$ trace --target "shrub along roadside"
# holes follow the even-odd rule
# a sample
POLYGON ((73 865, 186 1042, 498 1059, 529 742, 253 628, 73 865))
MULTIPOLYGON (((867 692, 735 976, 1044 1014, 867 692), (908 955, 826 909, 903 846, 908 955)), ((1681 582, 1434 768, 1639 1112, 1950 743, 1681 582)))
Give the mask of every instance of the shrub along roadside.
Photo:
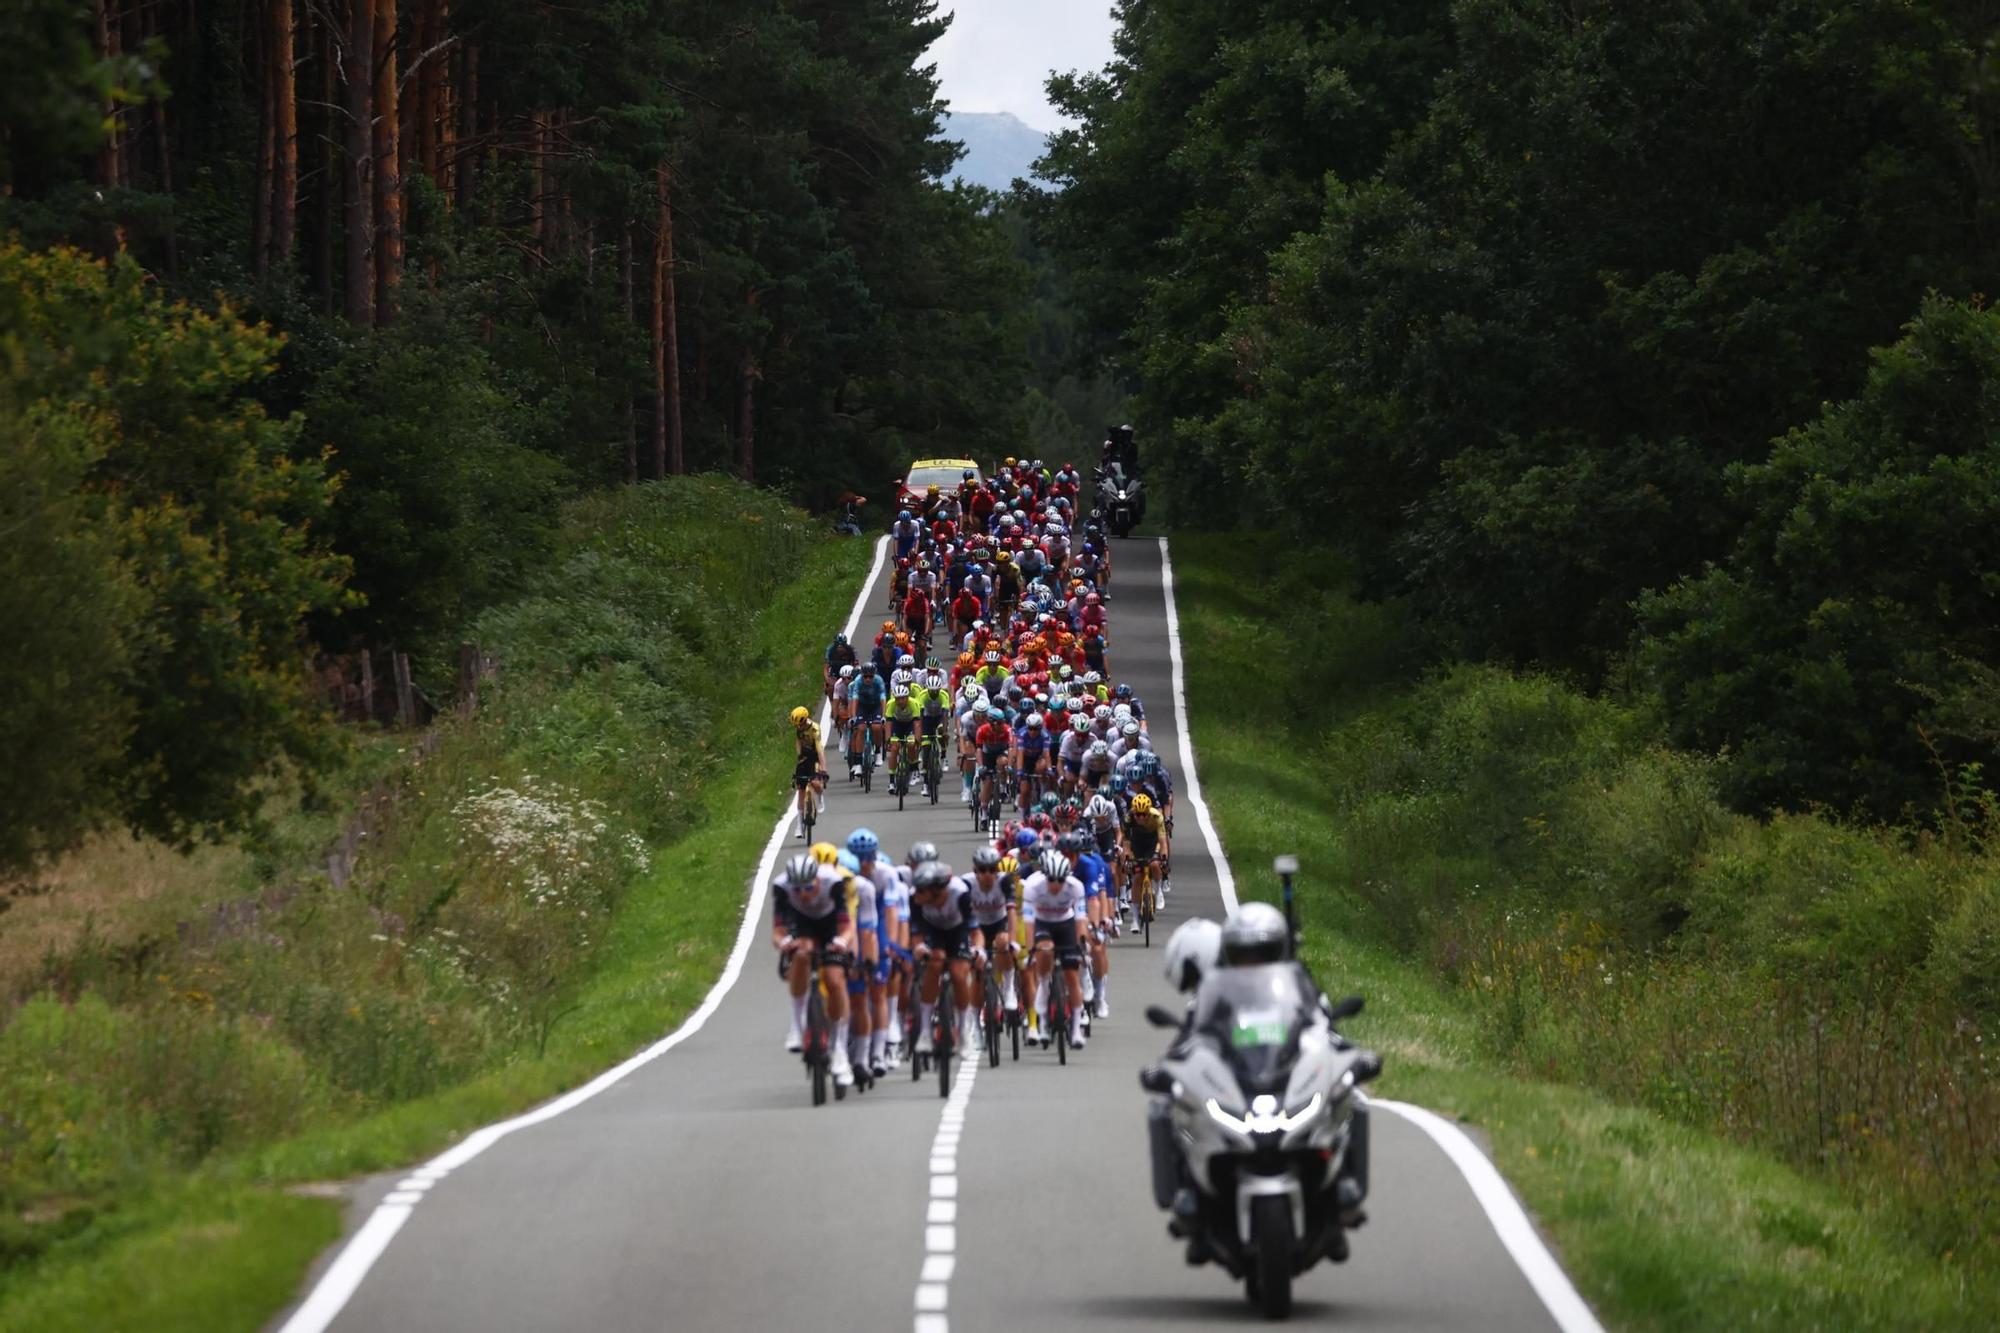
MULTIPOLYGON (((817 691, 817 642, 843 617, 870 551, 864 543, 819 543, 801 515, 732 483, 690 480, 575 507, 558 569, 510 613, 553 630, 539 641, 523 628, 504 640, 508 670, 495 706, 405 773, 403 803, 352 892, 317 891, 262 928, 289 945, 283 959, 245 950, 208 960, 224 983, 218 1009, 240 994, 288 998, 256 1030, 307 1053, 311 1086, 329 1109, 292 1122, 283 1138, 226 1120, 232 1137, 205 1157, 156 1160, 34 1243, 37 1258, 0 1275, 0 1328, 254 1328, 292 1295, 305 1267, 338 1229, 335 1205, 282 1193, 282 1186, 394 1167, 438 1150, 459 1135, 580 1082, 667 1030, 695 1006, 719 973, 741 916, 742 885, 785 795, 772 770, 772 735, 788 701, 817 691), (648 869, 592 879, 515 835, 597 840, 610 857, 631 854, 621 830, 646 832, 648 869), (582 935, 541 929, 535 893, 583 894, 582 935), (575 747, 574 738, 605 734, 576 720, 599 714, 622 720, 628 753, 575 747), (649 566, 668 590, 656 597, 621 576, 649 566), (528 992, 536 976, 555 977, 545 1001, 528 992)), ((156 1012, 158 1003, 139 995, 47 1006, 156 1012)))
POLYGON ((1980 1327, 1995 1303, 1990 1210, 1993 1087, 1971 1038, 1935 1017, 1980 994, 1980 959, 1988 936, 1959 923, 1991 869, 1964 847, 1905 851, 1891 834, 1796 818, 1766 827, 1720 813, 1699 763, 1659 751, 1643 711, 1584 699, 1555 682, 1465 667, 1424 678, 1398 611, 1331 592, 1325 565, 1257 538, 1185 536, 1174 539, 1177 593, 1187 639, 1191 722, 1207 791, 1234 862, 1254 889, 1276 852, 1300 854, 1308 956, 1328 986, 1369 996, 1357 1033, 1391 1055, 1382 1089, 1477 1121, 1500 1164, 1556 1239, 1581 1289, 1613 1324, 1646 1328, 1980 1327), (1848 947, 1877 938, 1868 966, 1830 966, 1848 947), (1928 1078, 1955 1120, 1905 1089, 1928 1078), (1822 1061, 1799 1063, 1799 1043, 1818 1039, 1822 1061))

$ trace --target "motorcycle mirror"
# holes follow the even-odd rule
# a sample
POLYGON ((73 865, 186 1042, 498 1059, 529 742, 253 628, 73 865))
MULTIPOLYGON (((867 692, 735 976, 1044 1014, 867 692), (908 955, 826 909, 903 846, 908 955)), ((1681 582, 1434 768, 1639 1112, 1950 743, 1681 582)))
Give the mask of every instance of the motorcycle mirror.
POLYGON ((1153 1093, 1164 1094, 1171 1092, 1173 1079, 1163 1068, 1148 1068, 1140 1071, 1139 1082, 1143 1090, 1153 1093))
POLYGON ((1357 994, 1348 996, 1334 1005, 1329 1014, 1330 1019, 1336 1022, 1360 1013, 1364 1006, 1363 997, 1357 994))
POLYGON ((1181 1020, 1165 1007, 1157 1005, 1149 1005, 1145 1011, 1145 1017, 1151 1025, 1158 1028, 1177 1029, 1181 1026, 1181 1020))
POLYGON ((1379 1076, 1382 1070, 1382 1061, 1380 1055, 1372 1051, 1361 1053, 1354 1067, 1354 1075, 1357 1083, 1367 1082, 1379 1076))

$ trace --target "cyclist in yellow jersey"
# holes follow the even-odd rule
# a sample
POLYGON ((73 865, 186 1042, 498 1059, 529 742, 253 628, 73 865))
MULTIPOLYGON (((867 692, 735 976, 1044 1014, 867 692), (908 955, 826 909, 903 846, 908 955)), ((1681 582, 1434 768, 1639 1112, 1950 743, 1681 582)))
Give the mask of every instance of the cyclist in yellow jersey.
POLYGON ((793 708, 790 718, 795 734, 795 768, 793 776, 797 807, 803 823, 809 788, 822 803, 828 775, 822 764, 820 728, 804 706, 793 708))
MULTIPOLYGON (((1136 866, 1155 861, 1161 849, 1165 835, 1165 820, 1149 796, 1142 793, 1132 797, 1120 834, 1127 866, 1126 882, 1128 886, 1132 883, 1131 870, 1136 866)), ((1158 876, 1156 872, 1153 880, 1156 909, 1158 897, 1158 876)))

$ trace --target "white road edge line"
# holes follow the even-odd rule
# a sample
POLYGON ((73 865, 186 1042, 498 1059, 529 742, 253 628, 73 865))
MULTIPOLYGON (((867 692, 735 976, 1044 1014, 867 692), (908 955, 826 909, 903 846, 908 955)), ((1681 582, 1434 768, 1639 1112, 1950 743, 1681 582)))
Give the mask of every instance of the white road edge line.
MULTIPOLYGON (((1495 1165, 1460 1128, 1430 1110, 1408 1103, 1371 1097, 1369 1104, 1392 1112, 1428 1134, 1462 1174, 1503 1245, 1563 1333, 1603 1333, 1602 1326, 1551 1253, 1495 1165)), ((1192 745, 1179 626, 1167 539, 1160 538, 1161 573, 1183 781, 1216 870, 1226 908, 1233 912, 1238 904, 1235 883, 1207 805, 1202 796, 1192 745)))
MULTIPOLYGON (((761 925, 764 905, 777 858, 796 817, 796 806, 788 803, 765 848, 748 895, 744 917, 723 973, 700 1005, 674 1032, 585 1084, 522 1115, 481 1128, 415 1171, 435 1183, 511 1134, 552 1119, 594 1098, 696 1034, 717 1010, 743 970, 749 948, 761 925)), ((384 1202, 376 1209, 318 1281, 306 1299, 280 1329, 280 1333, 322 1333, 339 1314, 416 1207, 414 1202, 384 1202)), ((856 597, 844 631, 852 639, 883 567, 889 541, 886 535, 878 539, 868 577, 856 597)), ((823 734, 831 730, 830 705, 823 703, 820 722, 823 734)))

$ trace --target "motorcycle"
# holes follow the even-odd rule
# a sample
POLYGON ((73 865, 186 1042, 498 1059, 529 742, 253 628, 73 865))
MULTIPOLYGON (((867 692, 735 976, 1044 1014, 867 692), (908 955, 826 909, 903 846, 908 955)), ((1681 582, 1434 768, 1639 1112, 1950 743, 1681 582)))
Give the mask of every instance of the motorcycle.
POLYGON ((1126 538, 1143 519, 1145 507, 1143 483, 1137 477, 1128 475, 1119 465, 1113 464, 1100 476, 1097 508, 1103 514, 1105 523, 1112 533, 1120 538, 1126 538))
POLYGON ((1347 1231, 1365 1221, 1368 1146, 1366 1113, 1356 1115, 1356 1089, 1380 1073, 1380 1056, 1345 1042, 1331 1025, 1363 1007, 1357 995, 1327 1009, 1305 970, 1289 963, 1220 970, 1204 981, 1192 1015, 1184 1021, 1159 1005, 1146 1010, 1149 1023, 1181 1030, 1163 1063, 1142 1073, 1141 1085, 1156 1095, 1149 1119, 1155 1202, 1170 1213, 1169 1233, 1186 1240, 1189 1264, 1214 1262, 1245 1283, 1247 1296, 1269 1320, 1286 1318, 1291 1311, 1293 1279, 1323 1258, 1341 1263, 1349 1257, 1347 1231))

